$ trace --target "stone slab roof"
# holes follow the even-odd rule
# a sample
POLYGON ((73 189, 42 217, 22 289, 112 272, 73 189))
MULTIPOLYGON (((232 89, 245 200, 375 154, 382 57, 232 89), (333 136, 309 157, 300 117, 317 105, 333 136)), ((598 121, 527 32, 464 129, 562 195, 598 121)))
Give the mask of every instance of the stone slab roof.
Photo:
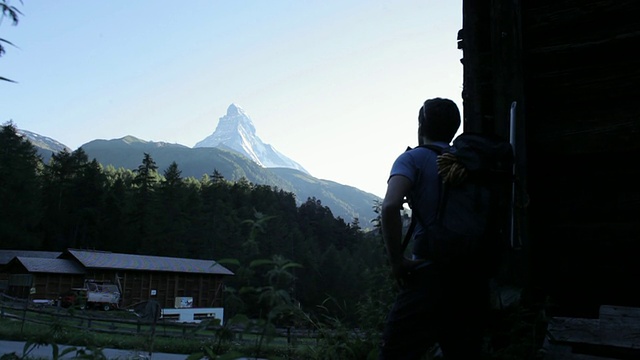
POLYGON ((42 258, 46 258, 53 259, 59 257, 63 252, 40 251, 18 250, 0 250, 0 265, 4 265, 9 263, 13 258, 17 257, 42 258))
POLYGON ((16 261, 23 265, 28 272, 33 273, 48 273, 71 274, 84 274, 85 270, 76 261, 63 259, 56 259, 17 256, 14 261, 16 261))
POLYGON ((233 272, 213 260, 206 260, 140 255, 126 254, 97 251, 91 251, 70 249, 66 252, 72 256, 83 266, 88 269, 140 270, 141 271, 153 271, 208 274, 225 275, 233 275, 233 272))

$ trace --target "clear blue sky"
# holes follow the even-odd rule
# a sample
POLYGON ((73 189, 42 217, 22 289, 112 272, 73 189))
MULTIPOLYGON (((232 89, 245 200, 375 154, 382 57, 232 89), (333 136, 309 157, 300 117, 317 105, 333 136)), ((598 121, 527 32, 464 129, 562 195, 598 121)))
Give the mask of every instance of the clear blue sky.
POLYGON ((437 96, 452 98, 462 110, 462 51, 456 48, 457 31, 462 27, 462 0, 383 1, 375 0, 306 1, 294 0, 108 1, 72 0, 11 0, 24 14, 17 27, 5 18, 0 25, 0 37, 15 43, 0 60, 0 74, 19 83, 0 82, 0 124, 12 120, 17 127, 51 137, 74 149, 94 139, 112 139, 132 135, 144 140, 169 142, 192 146, 212 133, 231 102, 240 105, 253 120, 260 138, 302 165, 314 176, 353 186, 383 197, 391 164, 397 155, 417 142, 417 113, 424 99, 437 96))

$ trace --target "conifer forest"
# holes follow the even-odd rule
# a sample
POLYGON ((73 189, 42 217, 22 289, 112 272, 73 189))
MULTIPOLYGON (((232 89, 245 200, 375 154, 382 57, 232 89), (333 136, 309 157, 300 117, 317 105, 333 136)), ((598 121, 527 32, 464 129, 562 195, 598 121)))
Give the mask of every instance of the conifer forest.
MULTIPOLYGON (((236 274, 224 281, 229 289, 240 289, 244 286, 258 286, 264 282, 265 274, 247 265, 257 261, 270 261, 274 264, 296 264, 287 268, 293 277, 284 287, 298 306, 314 311, 318 306, 329 307, 346 321, 355 321, 358 307, 371 300, 371 292, 380 292, 383 283, 391 286, 378 224, 366 224, 374 231, 363 231, 358 220, 334 217, 330 209, 322 204, 321 199, 309 198, 297 202, 294 194, 269 186, 253 184, 245 180, 229 182, 216 169, 199 179, 181 177, 180 164, 172 163, 167 169, 158 169, 149 153, 141 154, 140 165, 134 170, 101 166, 96 160, 90 160, 81 148, 71 152, 63 151, 53 155, 48 163, 43 163, 34 146, 19 134, 13 123, 6 123, 0 129, 0 249, 62 251, 69 248, 90 249, 123 253, 228 261, 227 267, 236 274)), ((241 312, 257 316, 260 311, 259 303, 244 299, 241 312)), ((230 315, 234 312, 233 305, 229 304, 230 315)))

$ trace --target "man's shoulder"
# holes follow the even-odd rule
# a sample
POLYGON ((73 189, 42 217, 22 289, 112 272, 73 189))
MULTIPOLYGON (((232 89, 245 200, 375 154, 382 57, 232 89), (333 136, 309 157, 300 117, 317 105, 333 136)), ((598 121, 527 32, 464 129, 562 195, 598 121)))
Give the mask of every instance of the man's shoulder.
POLYGON ((417 169, 422 168, 431 162, 435 163, 437 155, 434 151, 427 148, 421 147, 416 147, 414 148, 407 148, 407 150, 398 156, 395 161, 393 167, 396 171, 400 168, 404 168, 417 169))
POLYGON ((412 149, 408 146, 407 150, 423 149, 427 149, 432 151, 437 152, 442 149, 447 149, 451 147, 451 145, 445 142, 441 142, 439 141, 437 142, 436 142, 425 144, 420 145, 412 149))
POLYGON ((435 144, 423 145, 417 146, 413 148, 408 148, 403 155, 422 159, 423 158, 428 158, 437 156, 440 151, 437 149, 446 149, 450 146, 448 144, 444 144, 434 143, 435 144))

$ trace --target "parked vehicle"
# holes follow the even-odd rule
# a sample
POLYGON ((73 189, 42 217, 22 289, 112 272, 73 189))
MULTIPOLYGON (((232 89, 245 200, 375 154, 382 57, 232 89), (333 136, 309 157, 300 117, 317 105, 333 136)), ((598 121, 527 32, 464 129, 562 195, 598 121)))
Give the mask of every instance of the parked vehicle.
POLYGON ((121 295, 119 288, 114 284, 109 282, 89 280, 85 280, 83 288, 73 288, 61 297, 61 306, 65 307, 76 306, 82 309, 100 309, 106 311, 119 307, 119 303, 121 295))

